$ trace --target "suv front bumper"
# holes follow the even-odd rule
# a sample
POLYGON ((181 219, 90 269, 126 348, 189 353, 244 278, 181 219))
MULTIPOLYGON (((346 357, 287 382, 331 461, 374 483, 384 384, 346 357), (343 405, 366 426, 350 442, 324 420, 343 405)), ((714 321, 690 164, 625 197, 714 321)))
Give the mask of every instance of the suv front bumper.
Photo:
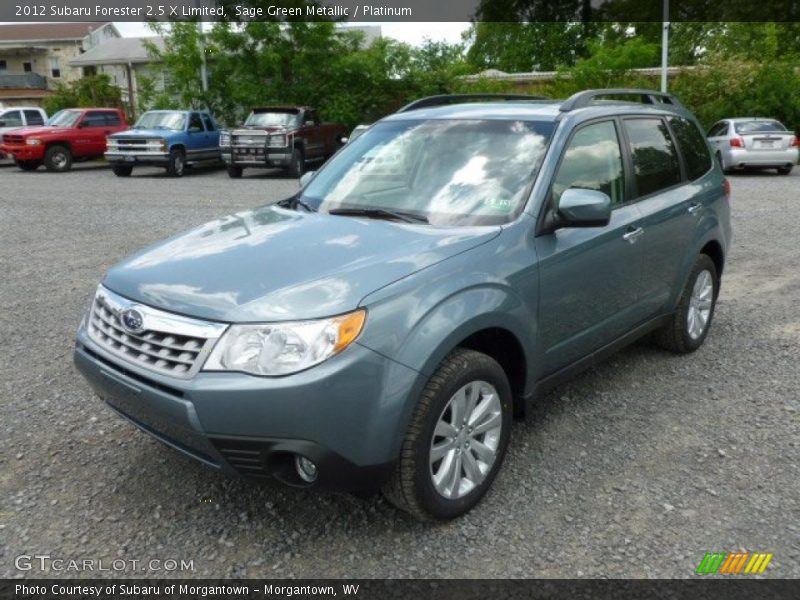
POLYGON ((288 485, 358 492, 376 491, 391 477, 402 440, 408 400, 420 374, 355 343, 343 353, 307 371, 284 377, 266 378, 237 373, 200 372, 190 379, 177 379, 155 373, 115 357, 93 342, 82 327, 79 331, 74 353, 75 364, 100 398, 121 415, 163 443, 210 466, 253 479, 275 478, 288 485), (294 460, 298 454, 316 463, 319 477, 312 485, 303 481, 295 471, 294 460))
POLYGON ((290 166, 293 152, 293 148, 245 148, 227 147, 222 149, 222 158, 226 165, 233 166, 278 167, 285 168, 290 166))

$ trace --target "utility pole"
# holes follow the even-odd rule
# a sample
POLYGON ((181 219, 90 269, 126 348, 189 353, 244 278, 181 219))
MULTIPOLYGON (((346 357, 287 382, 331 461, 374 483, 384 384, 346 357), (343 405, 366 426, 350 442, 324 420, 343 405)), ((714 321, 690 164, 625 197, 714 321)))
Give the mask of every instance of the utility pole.
POLYGON ((669 34, 670 25, 669 20, 669 0, 663 0, 662 42, 661 87, 661 91, 665 94, 667 91, 668 56, 669 34))
MULTIPOLYGON (((201 64, 200 71, 202 91, 205 96, 208 90, 208 82, 207 65, 203 30, 202 21, 200 18, 197 22, 198 40, 198 45, 201 56, 201 64)), ((202 0, 195 0, 195 3, 198 8, 201 8, 202 0)))

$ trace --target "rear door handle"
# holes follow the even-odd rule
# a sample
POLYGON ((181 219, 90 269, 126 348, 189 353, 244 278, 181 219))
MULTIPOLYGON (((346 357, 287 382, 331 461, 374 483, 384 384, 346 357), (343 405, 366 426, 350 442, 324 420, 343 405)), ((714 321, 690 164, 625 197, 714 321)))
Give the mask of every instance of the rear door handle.
POLYGON ((644 230, 640 227, 636 227, 635 229, 630 230, 623 234, 622 238, 626 241, 632 244, 636 242, 640 236, 644 234, 644 230))
POLYGON ((694 214, 698 212, 702 207, 703 206, 699 203, 694 203, 690 204, 687 210, 690 214, 694 214))

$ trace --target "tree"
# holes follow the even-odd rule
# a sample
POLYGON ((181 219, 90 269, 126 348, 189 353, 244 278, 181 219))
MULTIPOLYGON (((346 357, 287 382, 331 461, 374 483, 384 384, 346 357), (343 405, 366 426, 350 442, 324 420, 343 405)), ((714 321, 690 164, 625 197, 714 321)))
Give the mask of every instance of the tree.
POLYGON ((103 74, 84 77, 68 84, 58 84, 54 93, 43 100, 43 106, 49 115, 66 108, 87 107, 104 107, 123 108, 120 89, 111 83, 110 76, 103 74))

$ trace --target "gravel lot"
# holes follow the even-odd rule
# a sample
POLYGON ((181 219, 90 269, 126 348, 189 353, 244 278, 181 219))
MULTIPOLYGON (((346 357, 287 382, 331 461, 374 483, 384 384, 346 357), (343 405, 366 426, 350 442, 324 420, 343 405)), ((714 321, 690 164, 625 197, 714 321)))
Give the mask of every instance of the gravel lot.
MULTIPOLYGON (((713 329, 704 347, 691 357, 675 357, 641 342, 542 399, 529 422, 515 424, 509 456, 492 492, 475 511, 455 522, 435 526, 418 524, 379 498, 364 500, 333 494, 320 495, 226 478, 155 442, 102 406, 71 365, 72 337, 96 283, 115 261, 146 244, 218 216, 284 197, 297 188, 296 181, 261 172, 231 182, 223 171, 202 171, 176 181, 144 168, 126 181, 99 165, 82 165, 64 176, 0 167, 0 328, 5 349, 0 360, 0 577, 20 576, 13 559, 20 554, 44 554, 63 559, 194 559, 193 576, 306 577, 690 577, 706 551, 774 551, 767 577, 800 577, 800 402, 800 167, 789 176, 732 175, 735 235, 713 329)), ((142 570, 129 576, 154 575, 142 570)))

